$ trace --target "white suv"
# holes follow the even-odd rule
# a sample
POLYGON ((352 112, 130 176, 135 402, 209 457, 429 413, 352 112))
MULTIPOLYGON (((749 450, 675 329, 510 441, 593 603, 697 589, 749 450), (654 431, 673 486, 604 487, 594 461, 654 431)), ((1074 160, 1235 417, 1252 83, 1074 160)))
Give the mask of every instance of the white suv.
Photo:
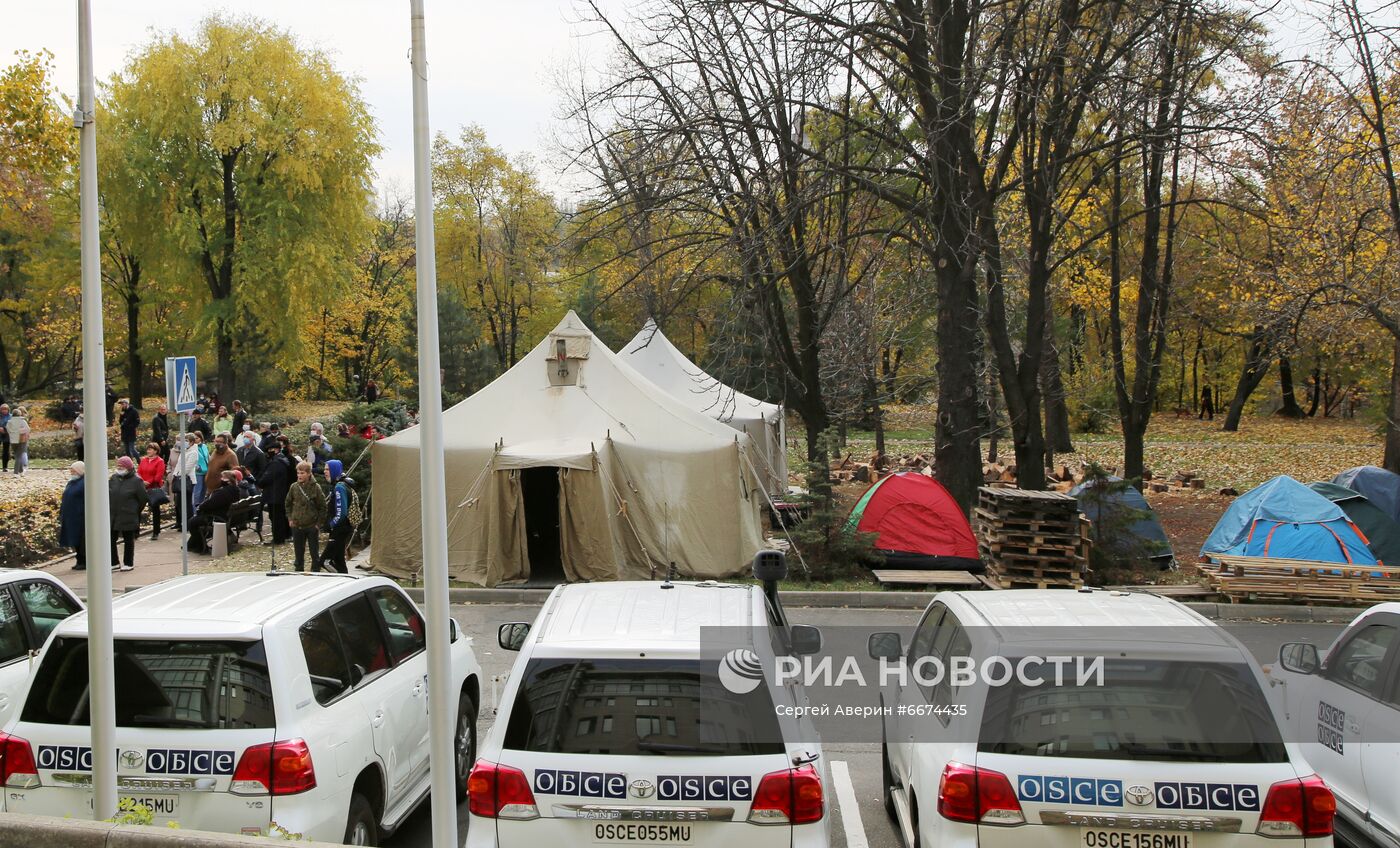
POLYGON ((1096 590, 938 593, 904 649, 893 632, 870 636, 870 655, 911 673, 904 679, 892 674, 881 698, 891 710, 883 725, 886 804, 908 845, 947 848, 1224 848, 1228 846, 1331 846, 1335 800, 1292 743, 1285 740, 1265 692, 1263 674, 1237 639, 1181 604, 1148 595, 1096 590), (1053 663, 1073 657, 1058 685, 1053 663), (958 663, 972 675, 938 674, 958 663))
POLYGON ((1395 786, 1400 773, 1400 603, 1380 603, 1356 617, 1322 658, 1314 645, 1300 642, 1284 645, 1271 677, 1281 684, 1287 715, 1310 763, 1335 791, 1345 836, 1362 835, 1379 846, 1400 846, 1400 793, 1395 786))
POLYGON ((59 622, 82 610, 84 606, 60 580, 46 573, 21 569, 0 569, 0 728, 14 715, 16 705, 33 670, 35 657, 59 622))
MULTIPOLYGON (((312 840, 372 844, 399 824, 429 793, 427 672, 424 623, 413 603, 387 578, 281 573, 190 576, 168 580, 113 599, 119 791, 150 809, 157 823, 176 822, 185 828, 263 835, 280 829, 312 840)), ((92 802, 86 615, 80 614, 60 624, 42 655, 20 715, 0 739, 0 775, 7 811, 59 816, 80 815, 92 802)), ((458 692, 456 751, 459 791, 464 791, 467 766, 473 761, 480 672, 469 642, 452 622, 452 687, 458 692)))
POLYGON ((776 653, 811 653, 820 648, 820 634, 810 627, 788 627, 774 593, 758 587, 709 582, 616 582, 560 586, 553 591, 533 624, 506 624, 501 627, 501 647, 522 652, 503 691, 500 712, 470 777, 467 848, 594 844, 809 848, 829 845, 828 770, 811 726, 779 723, 778 707, 805 701, 796 687, 778 688, 776 696, 759 679, 776 653), (750 662, 733 670, 751 682, 736 683, 715 660, 702 657, 702 629, 721 628, 750 662))

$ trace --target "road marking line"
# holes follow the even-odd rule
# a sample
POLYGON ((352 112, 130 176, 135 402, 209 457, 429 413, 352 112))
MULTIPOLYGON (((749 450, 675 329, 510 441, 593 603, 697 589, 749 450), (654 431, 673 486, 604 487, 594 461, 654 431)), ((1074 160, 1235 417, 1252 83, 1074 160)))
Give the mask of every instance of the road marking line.
POLYGON ((869 848, 869 843, 866 836, 847 763, 843 761, 833 761, 831 765, 836 796, 841 815, 847 848, 869 848))

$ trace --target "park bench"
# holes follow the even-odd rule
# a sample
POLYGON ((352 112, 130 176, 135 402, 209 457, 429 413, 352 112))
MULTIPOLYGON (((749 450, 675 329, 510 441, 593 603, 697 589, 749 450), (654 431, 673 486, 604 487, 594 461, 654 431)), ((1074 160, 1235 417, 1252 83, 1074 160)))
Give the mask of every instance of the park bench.
MULTIPOLYGON (((239 543, 239 536, 244 530, 253 529, 261 544, 262 538, 261 533, 256 528, 256 520, 262 509, 262 501, 261 494, 241 499, 230 506, 226 516, 220 521, 226 525, 231 549, 239 543)), ((213 525, 209 524, 201 528, 201 540, 204 550, 210 550, 212 545, 213 525)))

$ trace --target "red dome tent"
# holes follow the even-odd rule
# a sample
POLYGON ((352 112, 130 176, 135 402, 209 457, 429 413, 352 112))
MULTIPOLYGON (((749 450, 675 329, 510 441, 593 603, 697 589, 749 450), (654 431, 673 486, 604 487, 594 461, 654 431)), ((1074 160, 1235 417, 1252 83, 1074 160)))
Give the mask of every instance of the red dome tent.
POLYGON ((885 567, 913 569, 944 569, 977 571, 981 569, 976 540, 966 517, 949 492, 933 478, 917 472, 900 472, 879 480, 866 491, 852 509, 845 528, 846 533, 874 533, 874 549, 885 558, 885 567))

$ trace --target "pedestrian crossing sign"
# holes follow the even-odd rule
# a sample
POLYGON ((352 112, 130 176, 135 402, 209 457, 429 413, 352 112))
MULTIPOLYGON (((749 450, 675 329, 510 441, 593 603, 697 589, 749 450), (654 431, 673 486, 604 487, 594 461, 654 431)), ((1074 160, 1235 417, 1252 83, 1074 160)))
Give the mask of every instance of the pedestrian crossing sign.
POLYGON ((167 394, 167 404, 170 410, 178 414, 187 414, 193 411, 197 404, 197 396, 196 357, 167 357, 165 361, 165 370, 167 394))

